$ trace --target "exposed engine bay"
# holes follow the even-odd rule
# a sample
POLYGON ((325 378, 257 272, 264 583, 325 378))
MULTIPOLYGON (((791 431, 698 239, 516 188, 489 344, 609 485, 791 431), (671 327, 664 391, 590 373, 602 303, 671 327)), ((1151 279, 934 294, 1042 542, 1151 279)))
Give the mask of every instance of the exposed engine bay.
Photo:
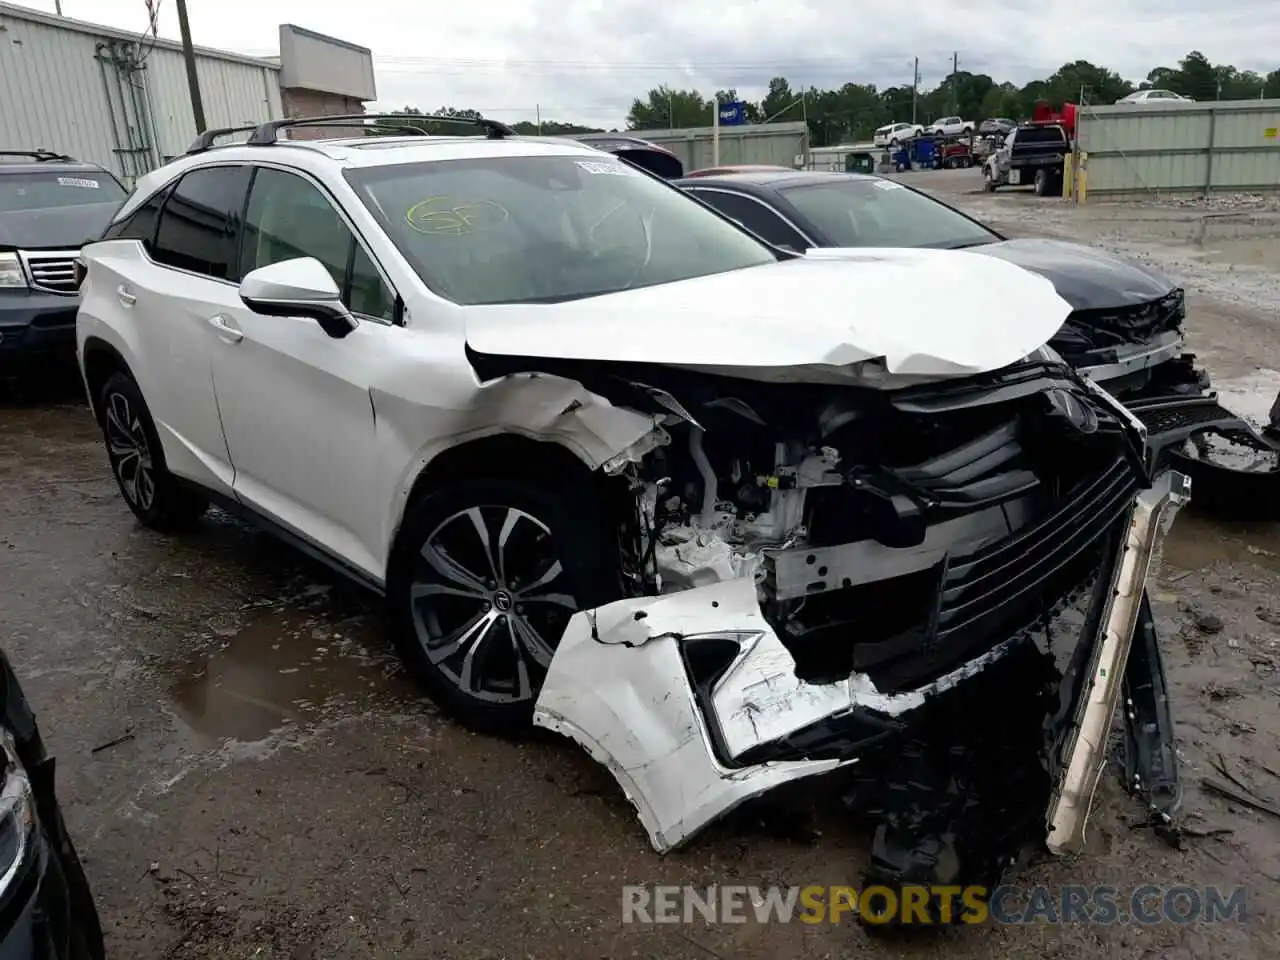
POLYGON ((910 783, 909 791, 851 788, 857 807, 878 820, 874 875, 885 882, 952 882, 935 869, 941 856, 965 882, 993 885, 1020 845, 1036 838, 1056 852, 1078 851, 1143 602, 1147 572, 1190 485, 1173 471, 1153 478, 1142 424, 1115 400, 1047 352, 992 375, 890 391, 800 383, 768 383, 658 367, 472 355, 483 377, 533 370, 573 379, 620 407, 653 415, 654 431, 601 466, 617 507, 625 598, 574 615, 553 658, 535 709, 535 722, 573 738, 607 766, 633 802, 656 850, 670 850, 737 805, 788 782, 859 764, 876 783, 910 783), (975 678, 1011 670, 1014 683, 1036 689, 1023 746, 987 756, 1000 770, 961 790, 948 769, 978 770, 953 719, 992 682, 975 678), (1006 832, 988 836, 971 812, 996 783, 1030 783, 1006 832))

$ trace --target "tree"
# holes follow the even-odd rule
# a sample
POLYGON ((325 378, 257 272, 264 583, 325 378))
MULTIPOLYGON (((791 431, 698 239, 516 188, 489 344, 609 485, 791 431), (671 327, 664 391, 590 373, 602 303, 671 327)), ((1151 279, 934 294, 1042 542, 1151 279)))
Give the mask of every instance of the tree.
MULTIPOLYGON (((1165 88, 1197 100, 1280 98, 1280 68, 1265 75, 1226 64, 1213 65, 1200 51, 1190 51, 1175 67, 1155 66, 1138 87, 1112 70, 1081 59, 1062 64, 1052 74, 1019 87, 987 75, 959 71, 934 89, 916 91, 916 119, 922 124, 957 111, 966 119, 978 121, 992 117, 1027 119, 1040 99, 1056 108, 1069 101, 1108 105, 1139 88, 1165 88)), ((912 119, 913 89, 899 85, 878 91, 875 86, 848 82, 836 89, 809 88, 802 94, 783 76, 770 79, 767 92, 759 103, 746 103, 747 118, 749 123, 784 122, 807 119, 812 146, 833 145, 869 138, 878 126, 912 119)), ((741 100, 736 88, 720 89, 709 100, 696 90, 680 90, 663 85, 633 102, 625 124, 629 131, 711 126, 713 103, 741 100)), ((593 128, 557 121, 543 121, 542 132, 550 135, 590 132, 593 128)), ((437 113, 446 116, 480 116, 475 110, 441 107, 437 113)), ((431 132, 458 133, 458 126, 421 122, 431 132)), ((527 120, 511 125, 520 133, 537 133, 537 124, 527 120)))
POLYGON ((794 92, 785 78, 775 77, 769 81, 768 92, 760 103, 760 111, 764 122, 802 119, 803 114, 799 96, 794 92))
POLYGON ((646 100, 635 99, 626 119, 628 130, 667 129, 687 127, 710 126, 712 122, 712 102, 704 99, 698 91, 688 90, 677 90, 665 85, 649 90, 646 100))
POLYGON ((1087 61, 1079 60, 1063 65, 1048 78, 1046 84, 1045 98, 1055 105, 1064 102, 1082 102, 1099 105, 1111 104, 1134 91, 1133 85, 1111 70, 1097 66, 1087 61))

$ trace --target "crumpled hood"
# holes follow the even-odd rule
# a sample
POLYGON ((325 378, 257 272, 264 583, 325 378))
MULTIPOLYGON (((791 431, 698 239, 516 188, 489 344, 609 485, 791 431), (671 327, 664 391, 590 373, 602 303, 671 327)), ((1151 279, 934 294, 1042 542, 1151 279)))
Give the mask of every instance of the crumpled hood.
POLYGON ((961 250, 869 249, 813 249, 805 257, 716 275, 560 303, 468 306, 465 310, 467 343, 481 354, 706 367, 768 369, 807 367, 833 368, 880 358, 889 374, 941 378, 987 372, 1012 364, 1046 343, 1065 320, 1071 308, 1043 278, 998 258, 961 250))
POLYGON ((1079 244, 1049 239, 1016 239, 970 248, 974 252, 1001 259, 1034 272, 1051 281, 1060 295, 1076 310, 1096 310, 1145 303, 1167 295, 1176 289, 1176 285, 1159 273, 1133 261, 1122 258, 1100 249, 1079 244))

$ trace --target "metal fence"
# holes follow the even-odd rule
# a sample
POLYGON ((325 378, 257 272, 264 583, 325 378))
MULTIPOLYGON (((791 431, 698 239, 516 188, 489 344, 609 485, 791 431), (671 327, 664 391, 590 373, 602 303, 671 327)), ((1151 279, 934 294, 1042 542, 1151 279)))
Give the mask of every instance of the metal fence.
POLYGON ((1212 193, 1280 191, 1280 100, 1270 100, 1084 107, 1078 112, 1077 146, 1085 161, 1088 198, 1129 199, 1155 194, 1207 195, 1212 193))
MULTIPOLYGON (((719 164, 724 165, 754 164, 790 167, 805 167, 809 153, 808 127, 803 121, 739 126, 723 126, 719 128, 719 164)), ((635 135, 664 147, 676 154, 689 171, 714 166, 714 128, 709 127, 637 131, 635 135)))

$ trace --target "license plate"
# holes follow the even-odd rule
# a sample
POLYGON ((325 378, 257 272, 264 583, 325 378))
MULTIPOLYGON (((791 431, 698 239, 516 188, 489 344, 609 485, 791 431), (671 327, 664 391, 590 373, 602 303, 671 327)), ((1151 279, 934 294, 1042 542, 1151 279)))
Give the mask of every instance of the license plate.
POLYGON ((1008 182, 1012 185, 1017 185, 1021 183, 1021 171, 1018 169, 1011 169, 1008 174, 1008 182))

